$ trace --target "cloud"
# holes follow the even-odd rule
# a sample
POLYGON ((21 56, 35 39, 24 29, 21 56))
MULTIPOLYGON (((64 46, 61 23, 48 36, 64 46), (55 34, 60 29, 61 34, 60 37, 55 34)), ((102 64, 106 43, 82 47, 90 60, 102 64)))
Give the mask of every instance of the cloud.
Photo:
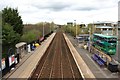
POLYGON ((54 21, 58 23, 67 23, 67 21, 74 21, 75 18, 78 22, 90 22, 94 20, 104 20, 102 21, 109 20, 113 21, 111 20, 117 21, 117 7, 118 1, 116 0, 84 0, 23 0, 25 1, 17 0, 2 0, 0 4, 0 9, 1 11, 4 7, 9 6, 7 7, 17 8, 21 15, 24 23, 36 23, 40 21, 54 21))
POLYGON ((61 2, 54 2, 48 3, 49 2, 42 4, 41 3, 37 4, 35 4, 31 5, 39 9, 46 9, 50 11, 61 11, 65 9, 66 8, 70 7, 72 5, 70 3, 66 3, 68 4, 61 2))

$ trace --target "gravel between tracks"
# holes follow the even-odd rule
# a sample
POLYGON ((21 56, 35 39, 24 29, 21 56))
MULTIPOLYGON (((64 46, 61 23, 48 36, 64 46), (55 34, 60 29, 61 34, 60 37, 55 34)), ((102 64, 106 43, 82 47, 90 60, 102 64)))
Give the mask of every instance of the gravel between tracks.
POLYGON ((73 57, 69 49, 62 33, 63 32, 58 31, 60 32, 57 32, 53 40, 44 55, 45 56, 42 56, 41 60, 40 60, 38 65, 31 76, 30 79, 36 78, 37 79, 45 79, 43 78, 51 79, 56 78, 65 79, 67 78, 72 79, 74 80, 79 79, 81 78, 82 80, 82 77, 73 58, 73 57))

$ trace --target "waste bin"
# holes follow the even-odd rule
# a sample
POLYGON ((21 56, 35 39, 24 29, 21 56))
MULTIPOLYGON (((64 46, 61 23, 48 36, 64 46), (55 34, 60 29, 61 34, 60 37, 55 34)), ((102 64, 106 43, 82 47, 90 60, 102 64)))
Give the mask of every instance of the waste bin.
POLYGON ((112 72, 118 72, 118 64, 117 64, 114 62, 110 62, 108 65, 108 69, 112 72))

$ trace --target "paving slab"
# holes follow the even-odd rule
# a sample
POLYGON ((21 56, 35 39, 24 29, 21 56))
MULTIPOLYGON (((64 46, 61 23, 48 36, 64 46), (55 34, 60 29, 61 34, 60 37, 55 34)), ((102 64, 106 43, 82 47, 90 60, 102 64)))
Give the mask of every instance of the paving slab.
POLYGON ((95 80, 95 76, 93 74, 84 61, 77 51, 72 44, 65 34, 63 34, 68 45, 68 47, 69 47, 75 61, 79 69, 79 71, 80 71, 83 78, 94 78, 95 80))
POLYGON ((77 40, 72 37, 71 35, 67 34, 66 34, 69 39, 77 51, 78 51, 79 55, 81 55, 81 56, 89 68, 92 72, 96 78, 101 78, 99 79, 103 78, 101 79, 105 78, 103 79, 110 78, 118 78, 119 77, 119 73, 112 73, 106 68, 108 67, 101 67, 94 61, 93 60, 91 57, 92 55, 93 54, 88 52, 90 51, 84 49, 80 46, 78 46, 78 44, 77 40))
POLYGON ((27 78, 25 79, 29 78, 33 70, 36 68, 37 64, 43 55, 50 44, 54 37, 56 33, 54 33, 49 37, 47 39, 47 41, 46 39, 42 45, 38 47, 38 50, 37 48, 33 54, 32 52, 32 55, 18 68, 13 74, 8 77, 11 78, 27 78))

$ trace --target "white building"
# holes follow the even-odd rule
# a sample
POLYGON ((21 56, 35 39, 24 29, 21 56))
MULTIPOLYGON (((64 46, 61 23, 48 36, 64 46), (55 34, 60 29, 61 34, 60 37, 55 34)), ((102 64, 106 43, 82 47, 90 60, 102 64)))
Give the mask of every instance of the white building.
POLYGON ((113 28, 110 26, 95 26, 95 30, 94 33, 97 33, 107 35, 113 35, 113 28))

